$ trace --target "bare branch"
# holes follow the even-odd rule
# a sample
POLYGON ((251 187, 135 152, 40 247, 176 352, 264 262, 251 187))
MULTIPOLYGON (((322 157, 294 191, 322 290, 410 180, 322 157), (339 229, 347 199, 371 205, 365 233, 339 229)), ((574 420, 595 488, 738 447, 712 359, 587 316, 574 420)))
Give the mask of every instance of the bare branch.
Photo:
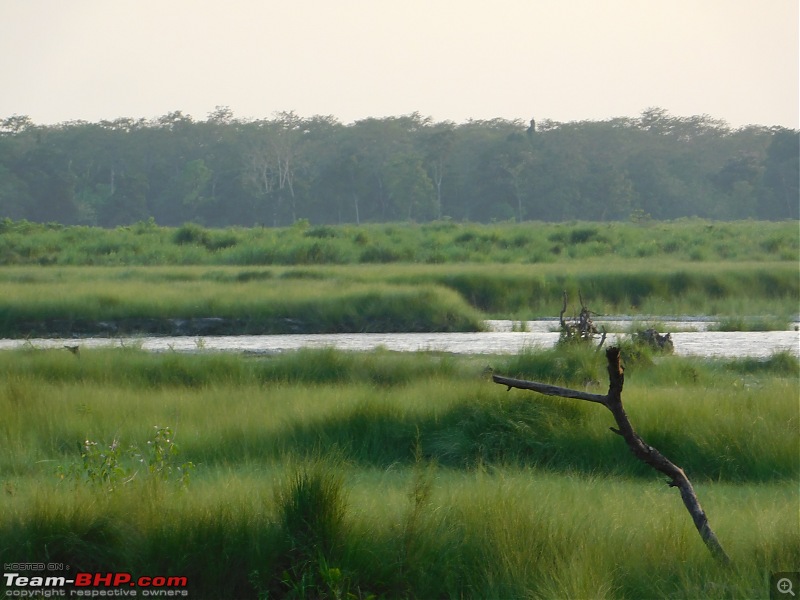
POLYGON ((595 351, 595 352, 599 352, 603 345, 605 341, 607 336, 607 332, 605 328, 606 327, 603 327, 601 339, 595 351))
POLYGON ((603 395, 593 394, 547 384, 525 380, 509 378, 497 375, 493 375, 493 381, 499 384, 506 385, 508 389, 515 388, 532 390, 548 396, 556 396, 584 400, 599 403, 605 405, 607 397, 603 395))
POLYGON ((565 328, 564 315, 566 311, 567 307, 567 293, 565 289, 563 292, 563 304, 562 309, 560 315, 560 326, 563 332, 565 328))
POLYGON ((537 382, 508 378, 497 375, 492 376, 495 382, 511 388, 527 389, 547 395, 571 398, 589 401, 601 404, 610 410, 617 424, 617 428, 609 427, 612 432, 624 438, 631 452, 639 459, 653 468, 669 477, 668 484, 679 489, 683 501, 704 543, 715 558, 726 564, 731 562, 710 526, 691 483, 683 470, 669 460, 657 450, 645 443, 639 435, 635 432, 623 407, 621 395, 624 383, 624 369, 621 362, 619 348, 610 347, 606 350, 609 378, 609 393, 603 396, 537 382))

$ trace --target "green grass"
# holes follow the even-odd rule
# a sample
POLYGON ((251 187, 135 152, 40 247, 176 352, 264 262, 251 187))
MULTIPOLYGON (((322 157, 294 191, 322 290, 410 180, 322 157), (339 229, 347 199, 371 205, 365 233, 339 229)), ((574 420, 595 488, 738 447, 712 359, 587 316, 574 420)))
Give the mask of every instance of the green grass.
POLYGON ((287 228, 251 228, 207 229, 191 223, 176 229, 142 223, 113 230, 7 221, 0 222, 0 264, 79 265, 266 265, 388 263, 409 262, 431 264, 470 262, 489 263, 561 263, 600 257, 633 259, 665 257, 684 262, 748 261, 796 261, 800 255, 797 222, 716 222, 690 218, 669 222, 636 223, 549 223, 533 222, 484 225, 443 221, 426 224, 377 224, 310 227, 304 221, 287 228))
POLYGON ((786 330, 790 327, 786 319, 778 318, 774 316, 768 316, 766 317, 730 317, 723 319, 714 326, 710 327, 709 330, 716 331, 777 331, 786 330))
POLYGON ((480 329, 481 318, 531 319, 559 314, 564 289, 575 307, 579 292, 595 313, 638 315, 703 315, 723 317, 723 328, 778 328, 796 318, 800 297, 800 240, 796 222, 747 222, 721 223, 691 219, 645 225, 628 223, 511 224, 480 225, 448 223, 309 227, 305 222, 289 228, 208 230, 191 223, 176 229, 145 223, 110 230, 4 221, 0 225, 0 335, 14 337, 53 335, 114 335, 141 332, 189 335, 385 331, 460 331, 480 329))
POLYGON ((136 350, 84 350, 79 358, 64 351, 24 350, 0 352, 0 468, 3 490, 0 550, 4 560, 64 562, 76 569, 188 576, 193 598, 315 597, 646 598, 768 597, 768 572, 796 569, 800 561, 798 360, 785 353, 767 359, 711 360, 642 356, 629 360, 623 397, 638 434, 687 471, 719 539, 734 561, 729 569, 715 563, 703 545, 675 490, 630 455, 621 439, 608 431, 613 418, 600 406, 506 389, 490 382, 483 373, 488 359, 495 371, 604 392, 603 358, 590 350, 569 348, 495 359, 378 352, 364 354, 312 349, 268 357, 209 354, 150 354, 136 350), (176 480, 156 478, 132 458, 121 459, 126 474, 111 493, 76 478, 60 479, 58 467, 82 469, 79 447, 85 440, 145 448, 155 425, 172 427, 179 460, 196 465, 187 488, 176 480))
POLYGON ((786 321, 797 312, 800 284, 796 263, 782 263, 724 262, 691 264, 667 259, 614 259, 588 259, 565 264, 528 266, 523 265, 459 266, 446 268, 408 269, 405 274, 400 268, 387 273, 396 273, 392 281, 428 281, 456 289, 471 305, 495 316, 514 314, 518 317, 557 316, 561 309, 564 289, 568 292, 571 308, 577 311, 579 291, 592 310, 601 314, 658 315, 736 315, 758 314, 784 316, 786 321))
POLYGON ((343 282, 336 278, 301 277, 289 271, 273 281, 260 281, 257 275, 244 271, 210 274, 210 280, 197 271, 165 270, 158 272, 83 268, 78 270, 51 270, 28 273, 8 269, 0 277, 5 280, 3 297, 0 301, 0 335, 13 337, 73 333, 134 333, 138 331, 173 332, 175 327, 168 319, 195 319, 212 318, 224 320, 218 333, 240 334, 417 331, 475 331, 481 328, 480 314, 454 292, 441 286, 407 284, 343 282))
MULTIPOLYGON (((506 375, 535 379, 603 393, 606 383, 603 355, 581 348, 527 351, 512 357, 456 357, 438 354, 350 353, 327 349, 254 357, 199 352, 151 354, 132 348, 70 352, 29 348, 0 353, 0 478, 3 490, 0 548, 4 561, 63 562, 74 569, 186 576, 196 598, 461 598, 646 598, 767 597, 768 573, 799 567, 800 367, 792 354, 777 354, 767 359, 703 360, 657 355, 625 344, 625 407, 640 436, 686 470, 733 567, 716 565, 698 537, 676 491, 629 453, 621 439, 608 431, 613 418, 600 406, 501 388, 488 380, 486 366, 506 375), (186 483, 181 467, 194 464, 186 483)), ((386 225, 209 230, 191 224, 174 230, 144 223, 114 230, 0 222, 0 336, 82 331, 103 320, 135 331, 146 320, 225 318, 231 333, 318 331, 454 331, 479 329, 485 317, 525 319, 559 314, 564 289, 575 307, 579 291, 593 311, 604 314, 722 316, 723 328, 776 328, 796 317, 800 294, 797 223, 717 223, 687 219, 672 223, 470 224, 386 225)))
POLYGON ((647 259, 594 260, 548 265, 361 265, 253 268, 233 267, 7 267, 0 270, 0 282, 4 292, 0 301, 0 335, 11 337, 81 334, 116 334, 136 332, 174 333, 176 320, 220 318, 219 330, 195 331, 189 335, 275 333, 422 331, 472 331, 480 329, 485 317, 527 319, 560 314, 563 290, 568 290, 571 311, 577 308, 579 291, 591 309, 599 314, 664 315, 725 315, 728 323, 748 322, 743 315, 765 315, 758 320, 776 326, 796 317, 800 288, 796 263, 685 263, 647 259))

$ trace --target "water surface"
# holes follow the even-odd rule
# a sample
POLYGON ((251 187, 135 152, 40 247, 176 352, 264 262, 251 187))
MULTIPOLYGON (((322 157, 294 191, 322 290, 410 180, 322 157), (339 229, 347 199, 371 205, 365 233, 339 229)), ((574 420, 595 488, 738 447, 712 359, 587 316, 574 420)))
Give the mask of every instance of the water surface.
MULTIPOLYGON (((460 354, 513 354, 530 347, 550 348, 559 338, 557 320, 528 321, 523 327, 511 321, 487 321, 487 331, 472 333, 372 333, 302 334, 240 336, 176 337, 153 337, 7 340, 0 340, 0 349, 20 348, 28 344, 38 348, 59 348, 65 345, 79 345, 86 348, 136 346, 149 351, 221 351, 259 353, 274 353, 307 348, 332 348, 355 351, 367 351, 379 348, 402 352, 425 351, 436 351, 460 354), (521 327, 526 331, 514 331, 521 327)), ((675 354, 685 356, 722 357, 766 357, 778 351, 788 351, 800 357, 800 333, 796 331, 742 332, 725 332, 707 331, 710 320, 685 318, 681 320, 652 319, 666 324, 672 332, 675 354)), ((630 318, 597 323, 611 330, 628 330, 631 324, 630 318)), ((606 344, 612 344, 622 334, 609 333, 606 344)))

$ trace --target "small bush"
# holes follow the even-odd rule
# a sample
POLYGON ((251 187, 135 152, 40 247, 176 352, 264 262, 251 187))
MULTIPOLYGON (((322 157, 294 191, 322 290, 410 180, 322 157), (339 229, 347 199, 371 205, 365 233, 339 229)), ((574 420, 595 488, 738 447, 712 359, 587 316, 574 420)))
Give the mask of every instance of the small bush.
POLYGON ((192 223, 186 223, 175 231, 172 239, 175 244, 180 245, 206 245, 210 243, 210 236, 209 232, 199 225, 192 223))
POLYGON ((402 260, 402 256, 396 251, 385 246, 377 245, 373 245, 365 248, 361 253, 359 258, 359 262, 364 263, 387 263, 396 262, 402 260))
POLYGON ((727 369, 735 372, 745 374, 760 373, 769 373, 782 376, 793 377, 800 375, 800 361, 793 355, 789 351, 778 352, 765 359, 755 358, 750 357, 731 360, 726 366, 727 369))
POLYGON ((239 243, 239 239, 237 235, 231 232, 220 232, 207 236, 206 240, 199 242, 211 251, 215 251, 233 247, 239 243))
POLYGON ((328 226, 319 226, 305 231, 304 236, 307 237, 321 239, 332 238, 337 237, 337 230, 332 227, 328 226))
POLYGON ((134 445, 125 449, 117 438, 109 445, 86 439, 80 446, 81 460, 80 465, 60 466, 57 471, 61 479, 71 479, 76 482, 83 482, 112 493, 120 487, 132 482, 138 478, 140 466, 145 466, 151 478, 161 481, 168 481, 176 479, 184 486, 188 485, 190 474, 195 465, 190 462, 178 464, 179 449, 174 440, 174 434, 171 428, 155 426, 152 439, 148 440, 144 452, 134 445))
POLYGON ((582 244, 591 241, 607 241, 603 237, 599 235, 599 231, 595 228, 590 227, 588 228, 577 228, 571 231, 569 238, 569 242, 572 244, 582 244))

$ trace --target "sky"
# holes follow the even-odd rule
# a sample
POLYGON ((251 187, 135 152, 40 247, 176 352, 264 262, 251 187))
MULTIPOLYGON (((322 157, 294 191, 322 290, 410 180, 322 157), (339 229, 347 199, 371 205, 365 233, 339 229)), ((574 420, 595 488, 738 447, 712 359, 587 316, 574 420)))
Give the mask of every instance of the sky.
POLYGON ((37 125, 79 120, 94 122, 121 117, 154 118, 177 110, 202 121, 218 106, 228 106, 237 118, 268 118, 280 111, 293 111, 300 116, 332 115, 345 124, 369 117, 398 116, 417 112, 436 121, 464 122, 471 119, 550 119, 563 122, 639 116, 648 107, 661 107, 674 116, 710 115, 736 128, 750 124, 799 128, 799 1, 795 0, 130 0, 0 0, 0 118, 27 114, 37 125))

